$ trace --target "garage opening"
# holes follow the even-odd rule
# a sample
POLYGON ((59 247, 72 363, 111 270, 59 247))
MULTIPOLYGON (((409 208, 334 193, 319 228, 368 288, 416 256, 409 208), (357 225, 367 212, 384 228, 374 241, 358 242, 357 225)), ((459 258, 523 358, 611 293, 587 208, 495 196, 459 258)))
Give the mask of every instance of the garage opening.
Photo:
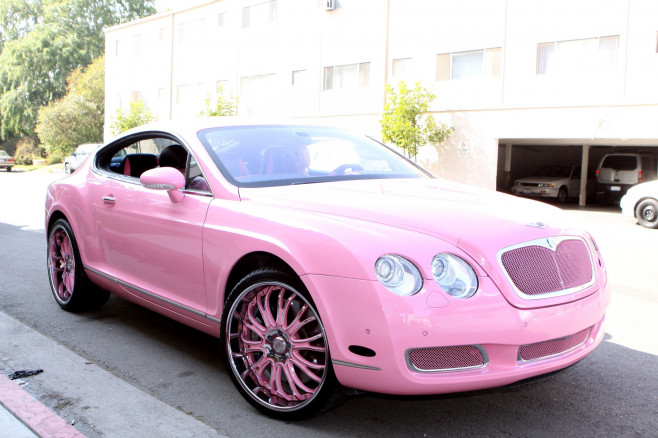
MULTIPOLYGON (((636 153, 654 157, 651 165, 655 167, 658 162, 658 145, 602 145, 572 144, 566 144, 558 140, 553 143, 546 141, 534 143, 530 140, 522 141, 499 140, 496 187, 498 191, 554 202, 564 202, 577 203, 583 206, 590 204, 610 204, 610 199, 596 179, 596 169, 607 154, 616 153, 636 153), (581 175, 586 175, 586 179, 583 183, 581 175)), ((646 174, 649 179, 656 179, 657 168, 646 174)))

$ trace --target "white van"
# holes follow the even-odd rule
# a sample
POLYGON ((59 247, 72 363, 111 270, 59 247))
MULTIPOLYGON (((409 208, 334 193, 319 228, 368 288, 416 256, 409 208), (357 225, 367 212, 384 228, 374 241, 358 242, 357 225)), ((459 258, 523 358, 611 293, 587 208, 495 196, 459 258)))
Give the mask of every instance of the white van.
POLYGON ((658 161, 656 156, 646 154, 634 153, 612 153, 604 156, 601 161, 596 171, 597 189, 597 195, 612 201, 618 201, 627 191, 631 187, 636 184, 657 179, 657 168, 658 161))

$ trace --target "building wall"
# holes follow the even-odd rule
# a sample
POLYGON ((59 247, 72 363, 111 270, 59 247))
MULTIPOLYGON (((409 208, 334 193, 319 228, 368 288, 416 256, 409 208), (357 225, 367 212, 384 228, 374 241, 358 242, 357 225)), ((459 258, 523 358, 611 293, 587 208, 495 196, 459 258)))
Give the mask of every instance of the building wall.
POLYGON ((420 81, 437 95, 431 109, 435 119, 456 128, 452 137, 442 146, 422 148, 417 161, 440 177, 495 189, 499 165, 498 144, 508 142, 555 140, 555 144, 632 144, 635 140, 658 146, 658 124, 651 123, 658 111, 658 88, 654 83, 658 73, 658 2, 651 0, 553 0, 336 0, 336 10, 324 10, 325 0, 220 0, 110 28, 106 32, 106 133, 117 110, 127 108, 131 99, 143 99, 159 119, 196 117, 204 107, 205 98, 216 96, 218 86, 240 98, 240 115, 273 115, 341 125, 379 136, 385 84, 420 81))

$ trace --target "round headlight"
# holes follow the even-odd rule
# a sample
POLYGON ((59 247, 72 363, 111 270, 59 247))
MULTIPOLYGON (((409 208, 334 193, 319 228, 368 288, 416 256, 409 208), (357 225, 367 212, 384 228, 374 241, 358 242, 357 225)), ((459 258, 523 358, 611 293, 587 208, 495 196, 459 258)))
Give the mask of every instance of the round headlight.
POLYGON ((406 296, 413 295, 420 291, 422 284, 422 277, 419 271, 413 263, 403 257, 395 255, 384 255, 377 260, 375 266, 375 272, 378 279, 386 288, 397 295, 406 296))
POLYGON ((464 260, 454 255, 446 253, 442 253, 434 256, 431 267, 432 273, 435 280, 444 291, 455 298, 468 298, 474 295, 477 290, 478 284, 477 277, 472 267, 464 260))

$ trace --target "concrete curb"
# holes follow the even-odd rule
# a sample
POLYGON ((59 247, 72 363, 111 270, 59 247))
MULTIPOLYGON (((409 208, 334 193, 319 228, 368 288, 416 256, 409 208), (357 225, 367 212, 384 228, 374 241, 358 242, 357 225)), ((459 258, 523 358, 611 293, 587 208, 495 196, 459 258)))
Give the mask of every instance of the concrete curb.
MULTIPOLYGON (((0 373, 0 404, 3 406, 35 434, 40 437, 73 438, 85 438, 85 436, 45 406, 35 399, 4 375, 0 373)), ((13 431, 9 431, 11 435, 13 431)))

